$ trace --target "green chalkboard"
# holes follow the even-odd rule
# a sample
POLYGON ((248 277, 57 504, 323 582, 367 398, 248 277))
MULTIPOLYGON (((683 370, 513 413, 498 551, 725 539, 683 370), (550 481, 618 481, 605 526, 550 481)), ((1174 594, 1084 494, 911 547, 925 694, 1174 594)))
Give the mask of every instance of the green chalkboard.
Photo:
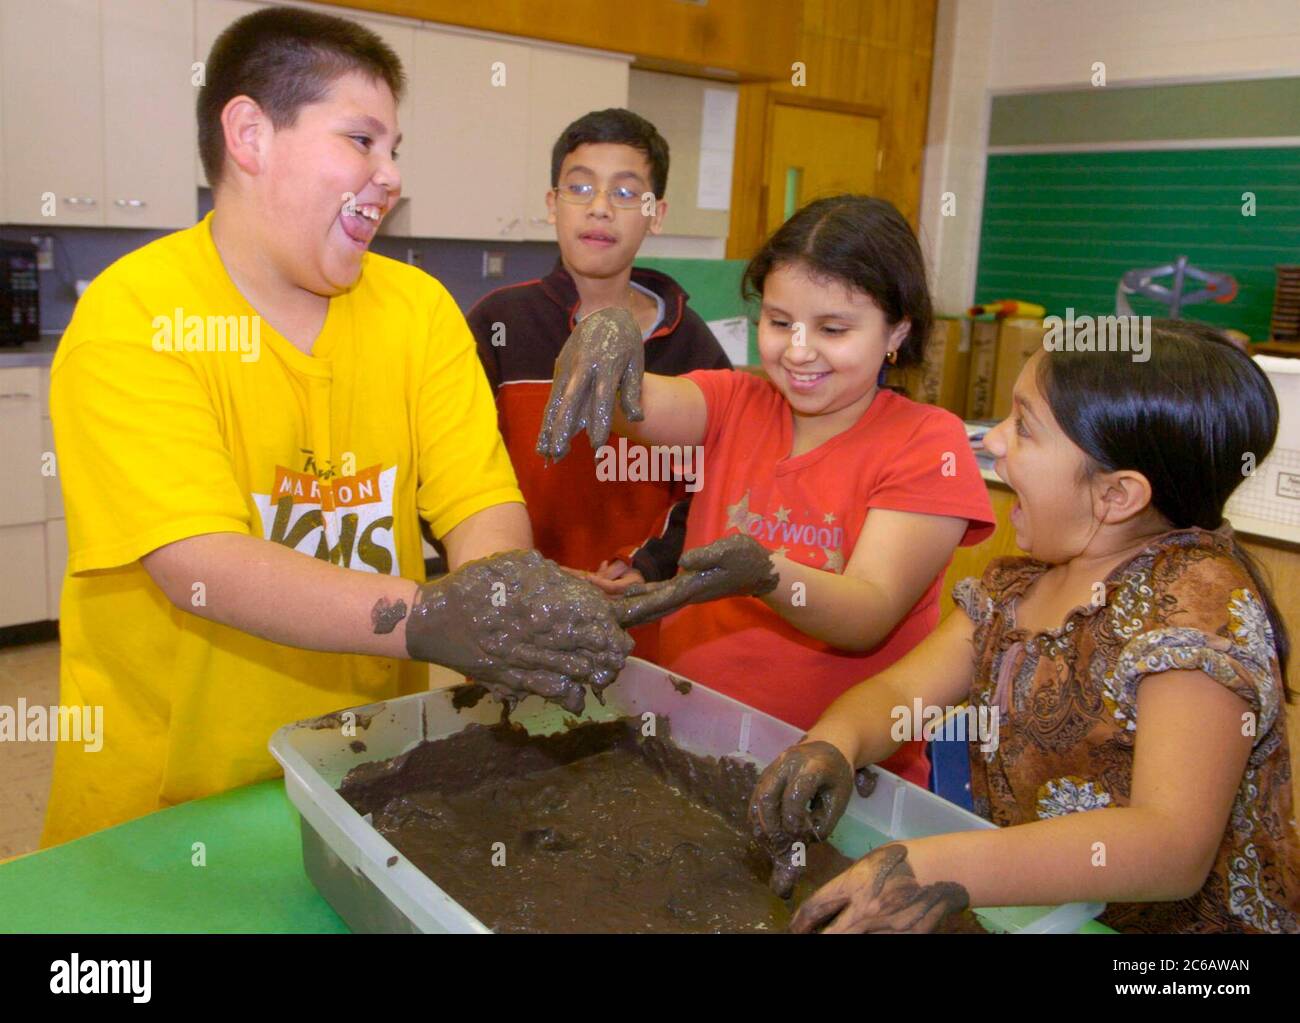
MULTIPOLYGON (((1125 270, 1159 266, 1183 254, 1202 269, 1233 274, 1241 291, 1231 304, 1203 303, 1185 308, 1184 317, 1245 331, 1254 341, 1268 338, 1275 283, 1275 264, 1300 262, 1300 147, 1262 147, 989 154, 975 301, 1015 298, 1045 305, 1049 314, 1064 315, 1068 306, 1078 314, 1102 315, 1114 312, 1116 286, 1125 270), (1254 198, 1253 215, 1243 215, 1247 192, 1254 198)), ((1164 311, 1156 304, 1136 297, 1131 301, 1135 313, 1157 315, 1164 311)))
POLYGON ((746 262, 742 260, 671 258, 638 258, 635 265, 659 271, 673 277, 688 294, 690 307, 706 321, 750 315, 749 338, 749 363, 757 364, 756 329, 751 312, 741 298, 740 285, 746 262))

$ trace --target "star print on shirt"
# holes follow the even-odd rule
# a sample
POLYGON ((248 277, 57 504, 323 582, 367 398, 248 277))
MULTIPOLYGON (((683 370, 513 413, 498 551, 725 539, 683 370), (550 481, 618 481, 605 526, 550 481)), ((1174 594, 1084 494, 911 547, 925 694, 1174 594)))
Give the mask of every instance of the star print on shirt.
POLYGON ((842 550, 838 549, 833 551, 828 548, 823 547, 822 550, 826 557, 825 570, 833 572, 842 572, 844 567, 844 560, 842 550))
POLYGON ((834 513, 828 513, 823 516, 823 522, 828 525, 832 525, 835 523, 836 517, 834 513))
POLYGON ((749 511, 750 492, 747 490, 738 502, 727 507, 728 518, 727 523, 729 528, 733 527, 745 534, 749 534, 751 525, 757 521, 761 521, 762 516, 753 513, 749 511))

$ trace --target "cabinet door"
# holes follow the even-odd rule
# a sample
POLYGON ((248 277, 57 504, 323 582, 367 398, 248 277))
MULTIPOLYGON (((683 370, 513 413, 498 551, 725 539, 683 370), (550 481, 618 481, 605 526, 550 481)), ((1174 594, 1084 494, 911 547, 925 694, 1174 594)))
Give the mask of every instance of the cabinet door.
MULTIPOLYGON (((206 62, 212 47, 220 33, 238 18, 263 8, 267 5, 246 0, 194 0, 194 31, 193 62, 206 62)), ((198 155, 197 140, 197 123, 190 135, 194 164, 195 182, 202 187, 208 187, 208 182, 198 155)), ((197 92, 192 101, 197 102, 197 92)))
POLYGON ((492 240, 521 239, 526 155, 520 150, 527 143, 529 116, 529 48, 517 43, 424 29, 417 33, 412 82, 412 119, 405 130, 403 167, 406 184, 413 196, 410 206, 411 233, 416 236, 492 240))
POLYGON ((41 420, 43 439, 40 464, 44 493, 44 519, 64 518, 64 507, 56 457, 52 463, 54 471, 51 475, 45 475, 46 456, 55 454, 53 437, 52 422, 48 417, 41 420))
POLYGON ((0 587, 0 627, 47 620, 48 596, 46 583, 45 526, 42 522, 29 525, 0 527, 0 564, 5 565, 4 585, 0 587))
POLYGON ((105 222, 109 227, 184 228, 194 224, 198 208, 190 169, 196 131, 194 108, 197 89, 192 83, 193 8, 188 4, 165 0, 110 0, 103 7, 105 222))
POLYGON ((0 525, 44 522, 45 516, 45 478, 41 475, 42 433, 39 392, 40 373, 37 367, 0 369, 0 525))
POLYGON ((626 107, 628 102, 628 62, 621 59, 577 53, 537 46, 531 51, 528 147, 524 160, 526 167, 523 237, 530 240, 554 240, 554 228, 548 224, 545 196, 551 185, 551 151, 561 132, 574 120, 586 113, 611 107, 626 107))
POLYGON ((102 73, 99 0, 0 0, 2 51, 0 58, 0 99, 4 105, 5 213, 11 222, 63 226, 104 225, 102 73), (55 217, 43 216, 45 194, 53 196, 55 217))
POLYGON ((45 616, 47 620, 55 621, 59 620, 59 606, 68 556, 68 545, 65 522, 62 518, 45 523, 46 591, 47 606, 45 616))

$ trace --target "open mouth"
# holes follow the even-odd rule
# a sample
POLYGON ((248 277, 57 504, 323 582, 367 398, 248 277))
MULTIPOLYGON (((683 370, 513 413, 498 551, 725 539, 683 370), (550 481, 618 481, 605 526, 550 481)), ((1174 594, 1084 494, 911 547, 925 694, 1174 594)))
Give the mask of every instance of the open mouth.
POLYGON ((343 209, 339 219, 344 232, 353 243, 362 249, 366 248, 374 237, 383 218, 385 210, 383 206, 373 203, 357 203, 343 209))
POLYGON ((830 371, 826 371, 813 373, 793 370, 783 367, 791 387, 796 391, 805 392, 815 390, 820 383, 830 376, 830 371))

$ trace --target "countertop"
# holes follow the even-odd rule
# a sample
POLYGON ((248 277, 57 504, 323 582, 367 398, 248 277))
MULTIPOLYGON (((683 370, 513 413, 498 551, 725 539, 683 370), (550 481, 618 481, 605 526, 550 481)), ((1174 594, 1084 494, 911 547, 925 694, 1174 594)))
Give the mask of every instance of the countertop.
POLYGON ((55 351, 63 332, 59 331, 43 331, 39 341, 12 347, 8 346, 0 347, 0 369, 37 366, 38 367, 49 367, 52 363, 55 351))

